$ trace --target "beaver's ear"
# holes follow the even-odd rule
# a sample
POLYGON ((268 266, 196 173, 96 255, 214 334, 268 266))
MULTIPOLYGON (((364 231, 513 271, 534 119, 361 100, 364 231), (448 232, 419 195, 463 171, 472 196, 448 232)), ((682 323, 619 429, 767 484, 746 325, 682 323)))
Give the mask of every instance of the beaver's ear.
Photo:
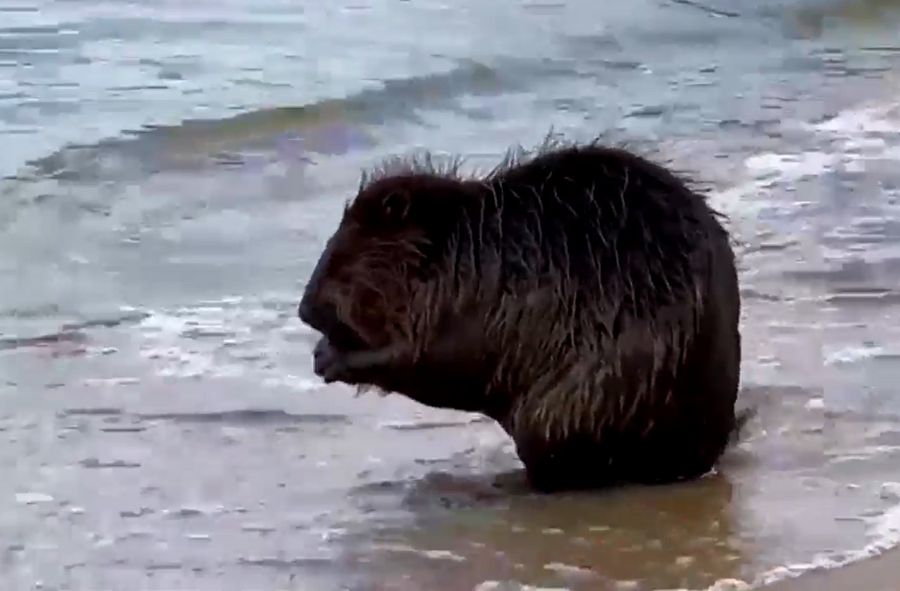
POLYGON ((388 220, 397 221, 404 221, 407 217, 409 213, 410 201, 410 195, 407 191, 395 189, 389 192, 382 198, 381 203, 382 209, 388 220))

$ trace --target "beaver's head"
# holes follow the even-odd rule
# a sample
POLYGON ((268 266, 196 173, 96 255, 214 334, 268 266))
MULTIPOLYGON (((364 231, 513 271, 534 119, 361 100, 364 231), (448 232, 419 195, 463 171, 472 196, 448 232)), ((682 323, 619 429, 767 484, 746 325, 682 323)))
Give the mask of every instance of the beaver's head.
POLYGON ((467 197, 465 185, 455 180, 427 174, 409 174, 383 178, 366 185, 346 209, 338 228, 327 244, 308 282, 298 310, 300 320, 324 335, 316 349, 332 355, 381 350, 401 342, 409 344, 422 340, 420 319, 429 313, 423 296, 429 283, 440 271, 447 247, 459 218, 460 203, 467 197))

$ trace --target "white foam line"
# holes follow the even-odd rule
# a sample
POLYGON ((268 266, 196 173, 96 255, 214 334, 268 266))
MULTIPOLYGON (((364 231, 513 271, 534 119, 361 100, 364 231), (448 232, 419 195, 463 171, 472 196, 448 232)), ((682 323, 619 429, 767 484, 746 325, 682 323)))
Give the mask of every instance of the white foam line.
POLYGON ((296 376, 280 367, 273 367, 266 362, 276 357, 279 345, 288 333, 312 332, 303 325, 272 330, 265 327, 281 318, 280 303, 289 301, 290 297, 282 293, 249 298, 236 296, 225 297, 215 301, 207 300, 190 305, 169 309, 149 311, 139 326, 141 335, 140 356, 152 364, 157 375, 177 378, 257 376, 268 387, 287 387, 296 391, 308 391, 318 388, 317 381, 296 376))
MULTIPOLYGON (((874 524, 870 529, 869 534, 872 541, 859 550, 833 553, 822 553, 815 555, 809 563, 799 563, 775 567, 762 573, 749 582, 741 579, 721 579, 705 589, 676 588, 657 591, 744 591, 755 588, 763 587, 794 578, 816 571, 831 570, 844 567, 854 563, 873 558, 900 546, 900 502, 884 512, 880 517, 874 520, 874 524)), ((882 498, 890 498, 891 493, 895 499, 899 495, 893 493, 900 488, 900 484, 885 482, 882 487, 882 498)))
POLYGON ((890 104, 871 104, 846 110, 825 121, 816 124, 799 123, 801 129, 831 136, 840 144, 840 148, 832 152, 812 151, 797 153, 762 152, 748 157, 743 162, 747 178, 724 190, 713 192, 710 196, 711 202, 724 212, 732 212, 744 215, 754 215, 764 208, 776 205, 770 200, 759 197, 762 193, 776 185, 783 185, 807 177, 819 175, 841 164, 848 168, 858 168, 860 162, 869 159, 900 160, 900 145, 891 145, 883 138, 865 136, 872 133, 895 134, 900 144, 900 105, 890 104))
MULTIPOLYGON (((506 583, 498 581, 487 580, 489 581, 484 581, 473 588, 473 591, 504 591, 510 588, 506 583)), ((515 591, 571 591, 571 589, 567 587, 539 587, 528 585, 519 585, 515 591)))
POLYGON ((744 180, 726 189, 715 191, 710 194, 710 201, 713 206, 724 212, 732 214, 741 214, 742 218, 748 215, 755 215, 765 208, 790 208, 800 206, 800 202, 775 201, 761 197, 767 190, 777 185, 785 185, 803 178, 821 175, 840 163, 844 156, 840 154, 830 154, 819 151, 809 151, 800 153, 761 152, 747 157, 743 163, 747 176, 744 180))
POLYGON ((753 587, 768 585, 784 580, 795 578, 814 571, 829 570, 840 568, 858 562, 876 557, 900 545, 900 503, 884 512, 871 529, 870 534, 874 540, 859 550, 833 554, 818 554, 810 563, 801 563, 772 569, 760 575, 753 583, 753 587))
POLYGON ((879 346, 862 344, 858 346, 847 346, 831 352, 826 355, 824 362, 826 366, 851 364, 876 357, 885 353, 885 349, 879 346))
POLYGON ((831 154, 818 151, 806 151, 808 152, 783 154, 774 152, 765 152, 748 157, 744 163, 745 167, 751 171, 765 175, 777 174, 782 178, 797 179, 803 176, 821 174, 840 159, 840 155, 831 154))
POLYGON ((900 113, 897 109, 897 105, 891 104, 870 104, 866 106, 848 109, 841 112, 837 115, 823 122, 805 126, 806 128, 835 134, 854 135, 862 133, 900 133, 900 113))
POLYGON ((287 374, 283 376, 263 378, 262 383, 264 387, 281 387, 286 388, 300 392, 307 392, 319 390, 323 388, 323 382, 296 376, 291 374, 287 374))

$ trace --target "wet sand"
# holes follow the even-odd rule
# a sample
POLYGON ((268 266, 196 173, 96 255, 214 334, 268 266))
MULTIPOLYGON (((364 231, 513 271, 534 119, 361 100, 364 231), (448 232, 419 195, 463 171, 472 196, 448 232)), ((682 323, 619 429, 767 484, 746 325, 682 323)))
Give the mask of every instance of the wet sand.
POLYGON ((837 569, 810 572, 795 579, 784 581, 764 587, 765 591, 846 591, 850 590, 869 591, 896 591, 900 586, 900 550, 894 549, 881 556, 863 561, 837 569))

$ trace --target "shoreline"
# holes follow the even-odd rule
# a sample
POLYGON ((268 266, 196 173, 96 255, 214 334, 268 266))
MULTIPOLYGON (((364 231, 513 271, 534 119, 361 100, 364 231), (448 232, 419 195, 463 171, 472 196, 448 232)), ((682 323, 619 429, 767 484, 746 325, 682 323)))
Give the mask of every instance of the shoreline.
POLYGON ((870 558, 866 558, 837 568, 816 569, 791 578, 760 587, 761 591, 846 591, 852 589, 871 591, 896 591, 900 586, 900 548, 896 547, 870 558))

